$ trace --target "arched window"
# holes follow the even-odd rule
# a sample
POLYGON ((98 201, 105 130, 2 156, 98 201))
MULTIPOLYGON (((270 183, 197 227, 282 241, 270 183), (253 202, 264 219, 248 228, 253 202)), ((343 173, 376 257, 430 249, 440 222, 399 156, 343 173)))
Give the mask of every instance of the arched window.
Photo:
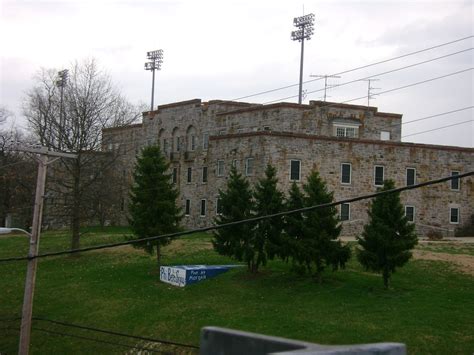
POLYGON ((179 130, 176 126, 173 130, 172 135, 172 148, 173 152, 179 152, 181 149, 182 143, 182 139, 180 136, 179 130))
POLYGON ((197 138, 196 131, 195 127, 191 125, 192 126, 189 126, 186 132, 186 139, 187 151, 193 151, 196 149, 197 145, 197 138))
POLYGON ((160 148, 163 153, 167 153, 168 151, 168 145, 169 143, 167 138, 166 137, 166 133, 164 128, 160 129, 158 136, 158 143, 160 146, 160 148))

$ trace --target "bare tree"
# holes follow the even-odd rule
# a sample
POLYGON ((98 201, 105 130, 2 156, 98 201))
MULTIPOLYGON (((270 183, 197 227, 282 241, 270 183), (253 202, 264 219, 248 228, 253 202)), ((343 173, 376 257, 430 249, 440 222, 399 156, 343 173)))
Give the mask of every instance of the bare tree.
POLYGON ((35 168, 35 163, 30 160, 25 154, 17 152, 11 150, 12 142, 26 139, 24 135, 17 129, 13 125, 7 128, 6 123, 12 113, 4 107, 0 107, 0 226, 5 226, 8 216, 14 217, 15 226, 25 228, 29 226, 31 222, 31 215, 33 207, 35 168))
POLYGON ((37 85, 28 92, 24 104, 24 113, 28 120, 30 127, 43 145, 53 149, 65 151, 77 154, 77 159, 63 159, 58 163, 52 165, 51 174, 48 178, 51 182, 48 188, 54 197, 55 203, 61 205, 60 209, 68 216, 72 234, 71 247, 75 249, 80 247, 80 225, 92 215, 90 199, 96 183, 113 164, 117 154, 112 152, 102 152, 102 129, 130 124, 138 118, 140 114, 134 106, 127 102, 113 85, 109 76, 100 70, 95 60, 91 59, 80 63, 76 62, 71 66, 67 82, 60 82, 56 70, 42 70, 36 79, 37 85))

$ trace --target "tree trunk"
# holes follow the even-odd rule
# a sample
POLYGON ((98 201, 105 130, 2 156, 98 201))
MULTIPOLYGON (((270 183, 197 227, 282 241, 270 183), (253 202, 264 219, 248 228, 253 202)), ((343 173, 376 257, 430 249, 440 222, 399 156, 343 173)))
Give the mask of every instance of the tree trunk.
POLYGON ((80 248, 80 237, 81 205, 80 182, 80 167, 79 156, 76 161, 74 169, 74 173, 73 180, 74 178, 73 192, 72 190, 73 195, 71 221, 71 229, 72 233, 71 248, 76 249, 80 248))
POLYGON ((386 289, 388 289, 389 286, 389 282, 390 274, 388 269, 384 269, 383 273, 383 277, 384 287, 386 289))
POLYGON ((158 271, 160 271, 161 263, 161 247, 158 241, 158 245, 157 243, 156 247, 157 261, 158 271))

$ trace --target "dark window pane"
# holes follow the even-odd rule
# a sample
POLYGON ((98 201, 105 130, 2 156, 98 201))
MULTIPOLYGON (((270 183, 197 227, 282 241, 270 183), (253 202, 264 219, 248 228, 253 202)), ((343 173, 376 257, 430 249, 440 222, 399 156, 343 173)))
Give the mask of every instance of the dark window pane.
POLYGON ((201 200, 201 209, 200 214, 201 216, 205 216, 206 214, 206 200, 201 200))
POLYGON ((459 223, 459 209, 457 208, 451 208, 450 211, 450 222, 453 223, 459 223))
POLYGON ((295 181, 299 181, 300 179, 300 163, 302 163, 298 160, 291 160, 290 165, 290 180, 295 181))
MULTIPOLYGON (((454 190, 459 190, 460 188, 460 179, 458 178, 451 180, 451 189, 454 190)), ((451 176, 455 176, 459 175, 459 172, 455 171, 453 171, 452 173, 451 171, 451 176)))
POLYGON ((185 215, 190 215, 190 200, 188 199, 186 200, 185 209, 185 215))
POLYGON ((415 176, 416 170, 412 168, 410 168, 406 170, 406 184, 407 186, 411 186, 415 184, 415 176))
POLYGON ((349 164, 342 164, 341 173, 341 182, 343 183, 350 184, 351 182, 351 165, 349 164))
POLYGON ((340 220, 342 221, 346 221, 350 219, 350 204, 348 203, 343 203, 341 206, 340 220))
POLYGON ((412 206, 406 206, 405 209, 405 214, 408 221, 413 222, 414 220, 414 207, 412 206))
POLYGON ((205 183, 207 182, 207 167, 203 167, 202 176, 202 182, 205 183))
POLYGON ((380 166, 376 166, 375 169, 375 185, 380 186, 382 186, 384 182, 384 167, 380 166))

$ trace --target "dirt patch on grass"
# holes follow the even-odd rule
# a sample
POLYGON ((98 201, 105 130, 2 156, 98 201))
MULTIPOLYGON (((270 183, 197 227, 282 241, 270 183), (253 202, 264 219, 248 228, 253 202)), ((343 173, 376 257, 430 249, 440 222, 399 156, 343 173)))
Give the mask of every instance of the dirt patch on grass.
POLYGON ((182 240, 178 239, 171 242, 170 244, 163 248, 164 252, 171 255, 180 253, 184 251, 188 252, 213 249, 213 245, 210 241, 196 240, 182 240))
POLYGON ((467 274, 474 275, 474 256, 467 255, 463 254, 456 254, 442 253, 426 251, 418 250, 414 250, 413 255, 415 259, 426 260, 438 261, 442 261, 451 263, 455 265, 456 269, 462 272, 467 274))

